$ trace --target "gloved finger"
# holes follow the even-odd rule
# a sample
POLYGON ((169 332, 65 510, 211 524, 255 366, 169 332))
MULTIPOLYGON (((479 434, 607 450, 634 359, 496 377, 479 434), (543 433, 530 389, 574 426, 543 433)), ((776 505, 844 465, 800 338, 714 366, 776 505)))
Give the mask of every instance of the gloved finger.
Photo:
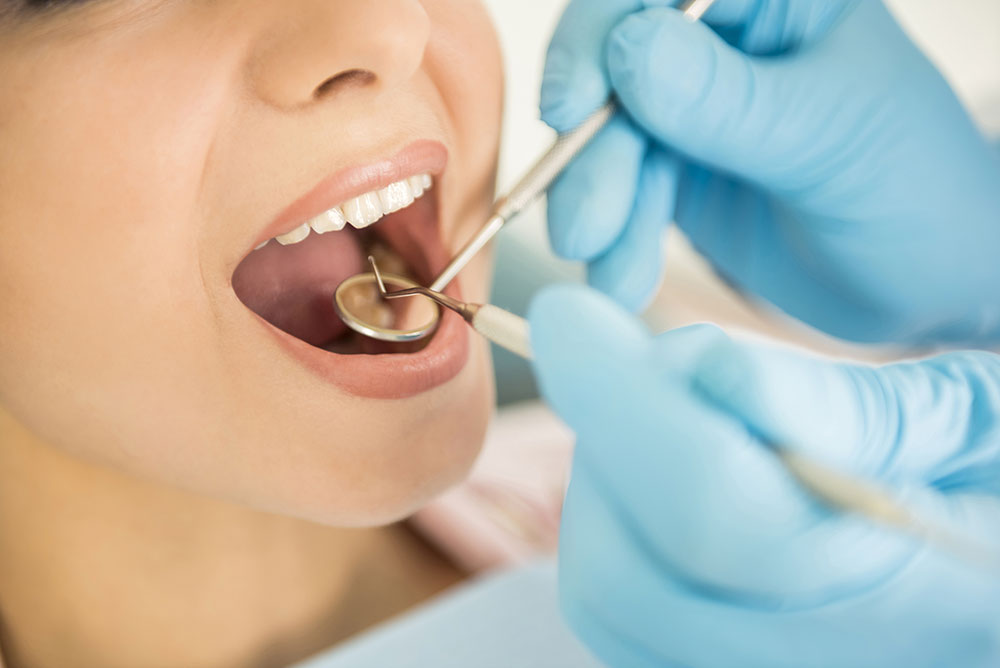
POLYGON ((600 383, 611 378, 623 381, 637 361, 643 359, 652 339, 642 323, 605 297, 586 287, 574 285, 557 285, 545 288, 533 298, 528 310, 534 368, 541 392, 555 410, 575 428, 584 426, 576 424, 575 416, 585 413, 592 407, 601 405, 604 391, 600 383))
MULTIPOLYGON (((821 3, 814 0, 717 0, 707 11, 702 20, 713 28, 729 43, 747 54, 772 56, 799 49, 825 36, 844 13, 861 0, 827 0, 821 3)), ((646 0, 647 7, 677 5, 671 0, 646 0)))
POLYGON ((690 387, 690 371, 703 351, 725 338, 719 329, 703 326, 685 328, 653 341, 636 319, 597 293, 578 286, 546 289, 529 308, 536 375, 543 396, 579 437, 575 458, 600 476, 604 488, 642 530, 645 540, 691 580, 735 594, 767 600, 783 596, 799 602, 821 600, 895 567, 915 549, 914 544, 853 517, 833 518, 788 474, 772 452, 758 442, 741 421, 706 404, 690 387), (844 565, 828 556, 855 550, 860 544, 864 549, 844 565), (809 563, 808 575, 789 581, 786 572, 800 569, 809 563))
POLYGON ((1000 494, 1000 473, 994 464, 1000 443, 995 416, 1000 415, 1000 356, 983 352, 952 353, 921 361, 892 364, 877 368, 830 362, 763 346, 722 342, 704 354, 695 375, 698 387, 720 406, 739 417, 770 442, 795 449, 839 468, 892 482, 923 481, 933 485, 954 488, 969 480, 978 488, 1000 494))
POLYGON ((566 259, 588 261, 604 253, 622 233, 635 203, 638 183, 646 150, 646 139, 625 116, 619 115, 610 122, 563 172, 547 193, 549 239, 555 252, 566 259))
MULTIPOLYGON (((637 368, 632 369, 630 386, 604 380, 604 406, 593 404, 572 426, 579 436, 575 457, 588 467, 612 502, 629 515, 636 534, 683 578, 728 598, 749 601, 760 607, 816 605, 865 587, 898 568, 921 547, 918 541, 875 525, 857 516, 833 513, 790 475, 779 459, 736 418, 705 403, 689 385, 690 376, 669 377, 661 373, 658 384, 645 382, 637 368)), ((689 357, 692 346, 689 341, 676 348, 677 357, 689 357)), ((647 360, 650 375, 656 375, 656 359, 647 360)))
POLYGON ((703 356, 694 382, 718 404, 743 420, 768 443, 805 453, 812 459, 861 476, 882 480, 930 534, 929 546, 968 563, 970 567, 998 562, 1000 543, 994 527, 1000 511, 1000 477, 995 454, 1000 444, 992 417, 1000 412, 1000 357, 987 353, 955 353, 916 363, 893 364, 880 368, 830 363, 777 350, 722 342, 703 356))
MULTIPOLYGON (((612 29, 629 14, 651 6, 676 6, 679 0, 572 0, 560 19, 547 53, 541 96, 542 120, 561 133, 574 128, 608 99, 611 90, 604 58, 607 38, 612 29)), ((774 54, 798 47, 824 35, 844 11, 858 0, 836 0, 820 3, 810 0, 718 0, 706 13, 702 20, 719 30, 737 47, 750 54, 774 54)))
POLYGON ((658 148, 649 151, 644 161, 633 208, 623 232, 611 248, 588 265, 588 283, 603 292, 632 312, 641 312, 654 295, 662 279, 664 262, 663 243, 668 223, 672 218, 680 166, 677 159, 658 148))
MULTIPOLYGON (((610 502, 589 470, 576 463, 564 508, 559 550, 559 592, 561 609, 571 628, 609 666, 765 666, 772 668, 812 666, 989 666, 994 661, 1000 640, 996 626, 1000 580, 929 552, 922 553, 902 567, 858 590, 841 592, 835 603, 794 608, 780 599, 770 606, 753 599, 741 599, 687 580, 651 548, 645 536, 634 531, 635 519, 610 502), (982 642, 969 642, 973 636, 982 638, 982 642)), ((799 570, 784 573, 790 581, 803 576, 799 570)))
MULTIPOLYGON (((659 371, 648 357, 654 340, 642 322, 603 295, 585 286, 573 285, 557 285, 545 288, 534 297, 528 309, 534 370, 542 394, 559 415, 578 433, 593 436, 607 434, 611 442, 617 442, 622 434, 621 425, 632 399, 632 391, 625 398, 620 391, 659 383, 659 371)), ((675 350, 679 359, 696 360, 700 351, 725 336, 717 327, 695 326, 674 332, 675 350)), ((662 410, 657 397, 649 397, 649 413, 652 418, 662 410)))
MULTIPOLYGON (((867 305, 834 282, 826 280, 826 272, 817 270, 815 255, 803 252, 801 223, 791 208, 781 205, 768 193, 739 180, 686 162, 678 189, 674 220, 696 249, 711 262, 717 272, 744 293, 765 299, 801 320, 832 335, 853 340, 885 341, 894 339, 890 331, 896 331, 898 320, 886 317, 885 309, 875 304, 867 305), (858 331, 866 332, 867 337, 858 337, 858 331)), ((849 236, 840 235, 837 240, 850 244, 849 236)))
POLYGON ((565 132, 579 125, 584 119, 607 101, 610 91, 604 60, 605 42, 611 29, 630 13, 642 8, 642 0, 572 0, 559 21, 547 53, 540 100, 542 120, 558 131, 565 132))
POLYGON ((802 143, 820 134, 823 113, 837 101, 816 95, 803 102, 802 98, 811 87, 794 60, 755 60, 724 42, 709 26, 688 21, 677 10, 654 8, 629 15, 612 32, 608 40, 607 59, 610 80, 620 102, 637 123, 659 141, 700 161, 761 184, 789 187, 805 177, 799 172, 803 157, 802 143))

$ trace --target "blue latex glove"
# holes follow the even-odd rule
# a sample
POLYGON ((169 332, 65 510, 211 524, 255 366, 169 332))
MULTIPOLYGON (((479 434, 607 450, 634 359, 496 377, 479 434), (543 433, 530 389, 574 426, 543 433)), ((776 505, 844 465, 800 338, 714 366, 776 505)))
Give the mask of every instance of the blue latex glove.
POLYGON ((1000 332, 1000 158, 973 125, 948 85, 901 30, 879 0, 717 0, 699 24, 687 21, 664 0, 572 0, 559 25, 549 51, 542 93, 543 119, 559 131, 573 127, 614 92, 628 113, 606 129, 566 172, 549 194, 550 237, 559 255, 589 262, 589 282, 633 310, 650 298, 661 272, 661 236, 672 217, 717 270, 736 286, 833 335, 860 341, 997 340, 1000 332))
POLYGON ((839 364, 733 342, 713 326, 694 326, 652 338, 637 320, 595 291, 580 286, 550 288, 537 297, 530 310, 535 365, 544 397, 579 436, 560 540, 560 598, 571 627, 610 666, 785 667, 1000 666, 1000 571, 980 570, 856 516, 827 511, 788 474, 764 442, 785 444, 838 469, 880 481, 937 524, 1000 547, 1000 355, 958 352, 925 361, 877 368, 839 364))

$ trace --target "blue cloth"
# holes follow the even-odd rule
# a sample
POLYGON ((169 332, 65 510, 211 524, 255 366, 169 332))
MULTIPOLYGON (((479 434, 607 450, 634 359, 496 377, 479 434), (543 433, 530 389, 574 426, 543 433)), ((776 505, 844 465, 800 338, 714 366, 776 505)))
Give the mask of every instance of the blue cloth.
POLYGON ((390 621, 296 667, 298 668, 597 668, 601 666, 571 634, 560 617, 557 607, 555 567, 550 561, 486 577, 445 594, 396 620, 390 621))
POLYGON ((954 353, 918 362, 874 367, 829 362, 795 353, 735 342, 714 326, 698 325, 651 337, 639 321, 604 296, 584 286, 556 286, 541 292, 529 309, 535 365, 542 395, 578 436, 573 472, 563 512, 559 551, 560 599, 570 625, 608 665, 626 667, 775 668, 1000 666, 1000 556, 991 571, 857 516, 830 511, 790 476, 770 448, 775 443, 853 475, 872 479, 894 492, 922 518, 1000 553, 1000 356, 988 353, 954 353))
POLYGON ((717 0, 700 23, 690 23, 665 0, 572 0, 560 23, 549 50, 542 91, 542 118, 559 131, 573 127, 614 93, 625 109, 568 168, 549 192, 549 229, 553 247, 561 256, 588 262, 590 283, 632 310, 640 309, 655 289, 662 269, 661 239, 671 217, 715 268, 740 290, 769 301, 790 314, 833 335, 859 341, 924 342, 996 342, 1000 334, 1000 158, 976 128, 945 81, 899 27, 880 0, 717 0))

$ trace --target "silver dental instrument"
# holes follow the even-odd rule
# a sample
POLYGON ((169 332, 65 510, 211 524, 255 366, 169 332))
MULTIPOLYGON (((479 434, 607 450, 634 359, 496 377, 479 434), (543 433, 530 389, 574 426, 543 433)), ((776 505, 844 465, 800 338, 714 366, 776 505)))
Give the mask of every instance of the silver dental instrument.
MULTIPOLYGON (((562 171, 598 133, 617 112, 617 104, 612 98, 573 130, 560 135, 552 147, 544 153, 513 188, 495 202, 492 214, 486 224, 471 238, 427 289, 434 293, 441 293, 464 267, 491 241, 504 225, 546 192, 562 171)), ((406 329, 385 327, 366 321, 364 317, 351 310, 348 292, 369 287, 376 279, 371 273, 351 277, 338 287, 333 306, 341 320, 354 331, 367 337, 390 342, 406 342, 422 339, 434 331, 440 318, 439 308, 426 324, 406 329)), ((685 0, 677 8, 691 21, 699 20, 715 0, 685 0)))
POLYGON ((531 359, 529 326, 525 319, 491 304, 475 304, 463 302, 436 291, 417 285, 390 292, 386 288, 385 277, 391 282, 399 283, 401 277, 393 275, 384 275, 379 269, 374 258, 369 256, 369 261, 381 296, 388 300, 418 296, 423 296, 459 314, 474 329, 490 341, 525 359, 531 359))
MULTIPOLYGON (((903 533, 949 553, 971 565, 1000 573, 1000 553, 996 549, 953 531, 937 523, 925 520, 895 498, 889 490, 869 480, 840 472, 792 450, 772 445, 772 449, 790 474, 819 501, 833 510, 860 515, 877 524, 903 533)), ((525 319, 490 304, 469 304, 423 287, 395 275, 381 273, 373 257, 368 257, 381 297, 391 300, 417 296, 426 297, 457 313, 478 332, 490 341, 528 360, 532 358, 529 324, 525 319), (394 291, 387 290, 386 281, 410 286, 394 291)))

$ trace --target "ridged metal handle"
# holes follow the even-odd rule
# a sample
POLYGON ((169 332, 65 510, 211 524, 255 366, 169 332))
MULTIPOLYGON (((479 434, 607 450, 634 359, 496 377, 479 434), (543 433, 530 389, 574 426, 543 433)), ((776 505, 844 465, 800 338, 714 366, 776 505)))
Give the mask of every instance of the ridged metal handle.
POLYGON ((431 285, 430 289, 441 292, 468 263, 499 231, 505 223, 525 209, 542 195, 565 168, 609 121, 618 109, 615 101, 609 101, 585 120, 580 126, 559 136, 553 145, 508 192, 497 200, 490 220, 459 252, 431 285))
POLYGON ((508 220, 529 206, 548 189, 563 170, 582 150, 610 120, 617 110, 617 102, 609 101, 590 116, 578 127, 559 136, 554 144, 535 164, 507 194, 499 199, 495 206, 495 213, 502 218, 508 220))

